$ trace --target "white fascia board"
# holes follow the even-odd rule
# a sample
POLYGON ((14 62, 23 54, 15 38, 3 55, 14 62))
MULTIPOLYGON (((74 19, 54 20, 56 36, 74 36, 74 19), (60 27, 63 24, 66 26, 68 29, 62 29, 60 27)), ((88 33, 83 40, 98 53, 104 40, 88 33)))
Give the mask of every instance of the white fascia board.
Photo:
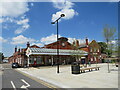
POLYGON ((31 55, 31 50, 28 46, 28 49, 26 50, 26 54, 29 58, 29 55, 31 55))
MULTIPOLYGON (((31 53, 28 55, 57 55, 57 53, 31 53)), ((88 55, 84 53, 85 54, 76 54, 64 53, 59 53, 59 55, 88 55)))

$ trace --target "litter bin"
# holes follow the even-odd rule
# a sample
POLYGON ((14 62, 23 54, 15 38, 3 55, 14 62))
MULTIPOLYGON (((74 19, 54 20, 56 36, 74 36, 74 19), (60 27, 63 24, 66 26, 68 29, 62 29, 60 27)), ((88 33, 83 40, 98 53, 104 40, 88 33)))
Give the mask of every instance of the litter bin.
POLYGON ((80 74, 80 67, 79 63, 75 62, 73 62, 71 66, 72 75, 73 74, 80 74))
POLYGON ((118 65, 115 66, 118 67, 118 65))

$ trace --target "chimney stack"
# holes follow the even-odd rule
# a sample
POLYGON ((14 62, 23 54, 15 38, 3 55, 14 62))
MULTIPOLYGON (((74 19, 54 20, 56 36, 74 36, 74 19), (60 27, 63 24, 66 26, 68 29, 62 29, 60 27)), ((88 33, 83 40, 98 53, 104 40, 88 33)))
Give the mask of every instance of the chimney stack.
POLYGON ((15 52, 17 52, 17 46, 15 46, 15 52))
POLYGON ((28 41, 27 44, 27 48, 30 47, 30 43, 28 41))
POLYGON ((20 52, 20 48, 19 47, 18 52, 20 52))
POLYGON ((80 41, 76 40, 76 46, 79 46, 79 42, 80 41))
POLYGON ((86 36, 86 45, 88 45, 88 38, 86 36))

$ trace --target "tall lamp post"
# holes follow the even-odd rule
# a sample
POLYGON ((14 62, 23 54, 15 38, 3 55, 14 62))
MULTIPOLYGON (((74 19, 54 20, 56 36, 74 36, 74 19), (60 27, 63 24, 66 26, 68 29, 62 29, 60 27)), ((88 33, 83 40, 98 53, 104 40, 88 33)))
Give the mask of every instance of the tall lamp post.
POLYGON ((65 14, 61 14, 59 18, 55 21, 50 24, 54 24, 57 23, 57 73, 59 73, 59 48, 58 35, 58 22, 61 17, 65 17, 65 14))

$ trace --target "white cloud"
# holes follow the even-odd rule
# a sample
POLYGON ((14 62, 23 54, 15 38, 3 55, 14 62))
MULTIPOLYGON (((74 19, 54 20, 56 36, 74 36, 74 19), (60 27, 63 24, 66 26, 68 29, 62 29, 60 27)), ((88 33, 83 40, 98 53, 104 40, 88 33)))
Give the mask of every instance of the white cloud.
POLYGON ((15 30, 15 34, 19 34, 25 31, 25 29, 23 28, 17 28, 19 29, 15 30))
MULTIPOLYGON (((83 39, 78 39, 80 45, 81 44, 86 43, 85 38, 83 39)), ((88 38, 88 40, 89 40, 89 39, 88 38)))
POLYGON ((66 9, 64 8, 68 9, 73 7, 74 3, 73 3, 69 1, 63 0, 58 0, 60 1, 56 0, 52 0, 53 3, 55 8, 62 9, 66 9))
POLYGON ((21 20, 17 21, 17 24, 22 25, 20 24, 25 24, 29 22, 29 19, 28 18, 21 20))
POLYGON ((68 41, 68 42, 72 44, 75 39, 76 38, 70 38, 69 36, 68 41))
POLYGON ((110 2, 119 2, 120 0, 107 0, 110 2))
POLYGON ((4 38, 0 36, 0 43, 4 43, 7 42, 7 39, 4 39, 4 38))
MULTIPOLYGON (((15 34, 19 34, 23 32, 29 28, 30 27, 29 23, 29 19, 27 18, 23 15, 21 18, 21 19, 18 20, 14 18, 9 17, 3 18, 1 19, 0 17, 0 21, 1 23, 5 22, 14 23, 16 25, 17 25, 18 28, 15 30, 15 34)), ((6 24, 8 23, 4 24, 3 23, 3 28, 7 26, 11 27, 13 27, 6 24)))
POLYGON ((69 2, 71 1, 62 0, 58 1, 56 0, 52 0, 53 2, 53 4, 55 8, 56 8, 61 10, 52 15, 52 21, 54 21, 59 18, 61 14, 65 14, 65 17, 62 18, 66 20, 73 18, 75 15, 78 15, 78 12, 77 12, 73 9, 72 8, 74 4, 75 3, 69 2))
POLYGON ((52 17, 52 21, 54 21, 59 18, 61 14, 65 14, 65 17, 62 18, 66 20, 73 18, 76 14, 77 15, 79 14, 73 9, 63 9, 60 11, 56 12, 56 14, 53 14, 52 17))
MULTIPOLYGON (((57 41, 57 35, 56 34, 52 34, 52 35, 45 37, 44 37, 40 39, 41 43, 48 44, 52 43, 56 41, 57 41)), ((75 39, 76 41, 76 38, 69 37, 68 40, 68 42, 72 44, 75 39)), ((85 43, 85 39, 77 39, 81 45, 82 44, 85 43)), ((59 38, 63 36, 59 35, 59 38)))
POLYGON ((32 4, 31 2, 31 6, 34 6, 33 2, 32 4))
POLYGON ((22 20, 16 21, 18 25, 23 25, 21 27, 16 30, 15 29, 15 34, 19 34, 23 32, 29 28, 30 27, 29 23, 28 25, 29 19, 27 18, 22 20))
POLYGON ((12 40, 11 44, 24 44, 28 42, 32 43, 36 41, 35 39, 25 37, 22 35, 18 35, 20 36, 14 37, 13 36, 12 40))
MULTIPOLYGON (((3 18, 0 17, 0 23, 4 23, 7 22, 15 24, 18 28, 15 30, 15 34, 19 34, 23 32, 29 28, 31 26, 28 24, 29 20, 28 17, 27 19, 25 13, 29 11, 28 4, 29 3, 25 0, 20 1, 22 2, 16 2, 16 0, 10 1, 9 3, 9 0, 3 0, 0 4, 0 14, 2 17, 3 18)), ((6 24, 3 24, 3 28, 4 26, 6 24)), ((12 27, 14 26, 10 26, 8 27, 12 27)))
POLYGON ((12 18, 8 17, 3 18, 5 17, 1 18, 0 16, 0 23, 7 22, 13 22, 16 21, 12 18))
POLYGON ((1 19, 0 17, 0 23, 4 22, 3 21, 2 17, 1 19))
POLYGON ((68 40, 68 42, 72 44, 74 42, 72 41, 78 40, 79 42, 79 44, 81 44, 85 43, 85 39, 78 39, 69 37, 68 40))
MULTIPOLYGON (((28 4, 27 2, 15 2, 15 0, 12 1, 14 2, 7 2, 8 0, 4 0, 4 2, 1 2, 0 5, 0 15, 5 16, 13 17, 17 17, 24 14, 25 12, 29 11, 28 4), (5 2, 5 1, 6 1, 6 2, 5 2)), ((27 0, 23 0, 25 1, 27 0)))
MULTIPOLYGON (((53 34, 52 35, 45 37, 41 38, 41 40, 40 41, 45 44, 47 44, 57 41, 57 35, 53 34)), ((61 37, 61 35, 58 36, 61 37)))
POLYGON ((8 17, 4 18, 0 18, 0 23, 8 22, 6 23, 1 26, 5 29, 9 28, 6 26, 13 27, 8 24, 7 23, 12 23, 16 25, 17 27, 16 31, 15 29, 15 34, 19 34, 23 32, 29 28, 30 27, 29 23, 29 19, 27 18, 23 15, 21 18, 21 19, 18 20, 14 18, 8 17))

